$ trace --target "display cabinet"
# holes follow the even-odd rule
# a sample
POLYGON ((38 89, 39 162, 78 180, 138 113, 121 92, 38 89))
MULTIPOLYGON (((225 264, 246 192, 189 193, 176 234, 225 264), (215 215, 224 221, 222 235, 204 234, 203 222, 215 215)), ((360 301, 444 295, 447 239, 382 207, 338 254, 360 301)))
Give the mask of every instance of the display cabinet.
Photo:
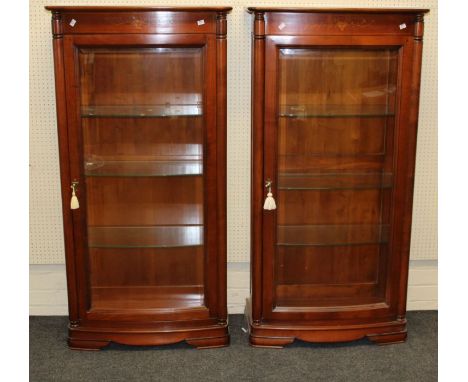
POLYGON ((405 314, 411 226, 412 202, 424 14, 428 10, 416 9, 301 9, 248 8, 254 16, 253 48, 252 251, 252 273, 251 294, 246 311, 250 326, 251 345, 281 347, 297 339, 313 342, 351 341, 365 337, 377 343, 403 342, 407 336, 405 314))
POLYGON ((57 112, 69 306, 69 347, 76 349, 99 349, 112 342, 134 345, 157 345, 185 341, 197 347, 215 347, 229 344, 226 298, 226 16, 231 7, 194 8, 136 7, 76 7, 48 6, 52 20, 57 112))

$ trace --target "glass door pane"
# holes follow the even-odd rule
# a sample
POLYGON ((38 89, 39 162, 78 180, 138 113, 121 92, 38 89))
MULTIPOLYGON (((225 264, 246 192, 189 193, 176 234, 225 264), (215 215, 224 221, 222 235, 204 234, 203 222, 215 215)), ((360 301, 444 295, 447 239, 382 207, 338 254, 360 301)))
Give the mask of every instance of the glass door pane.
POLYGON ((203 130, 204 126, 203 93, 203 48, 82 48, 79 52, 81 99, 81 123, 83 135, 83 164, 86 181, 88 264, 91 309, 168 309, 204 306, 203 130))
POLYGON ((398 53, 397 49, 313 48, 282 48, 279 52, 278 142, 277 181, 278 203, 275 266, 275 306, 319 306, 364 304, 382 301, 385 294, 385 264, 387 260, 390 229, 390 203, 393 186, 393 146, 395 118, 398 53))

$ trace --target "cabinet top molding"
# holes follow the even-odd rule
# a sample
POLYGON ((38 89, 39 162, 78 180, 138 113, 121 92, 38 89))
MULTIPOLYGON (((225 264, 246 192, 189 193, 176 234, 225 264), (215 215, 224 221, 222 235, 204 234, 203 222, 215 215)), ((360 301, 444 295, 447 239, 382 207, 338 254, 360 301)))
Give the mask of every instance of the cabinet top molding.
POLYGON ((350 35, 401 36, 412 36, 416 39, 422 40, 424 14, 430 11, 426 9, 388 8, 285 8, 251 7, 247 11, 255 15, 254 38, 261 39, 268 35, 311 36, 346 36, 350 35))
POLYGON ((157 11, 178 12, 205 12, 203 11, 212 12, 231 12, 232 7, 223 6, 215 7, 185 7, 155 6, 154 7, 150 6, 45 6, 45 9, 54 12, 153 12, 157 11))
POLYGON ((54 38, 61 38, 65 35, 104 34, 184 34, 215 34, 221 38, 225 38, 227 29, 226 24, 226 15, 233 9, 229 7, 172 7, 114 6, 46 6, 45 9, 52 12, 52 29, 54 38))
POLYGON ((275 12, 298 13, 399 13, 416 14, 427 13, 431 10, 427 9, 399 8, 293 8, 271 7, 248 7, 247 10, 250 13, 263 12, 275 12))

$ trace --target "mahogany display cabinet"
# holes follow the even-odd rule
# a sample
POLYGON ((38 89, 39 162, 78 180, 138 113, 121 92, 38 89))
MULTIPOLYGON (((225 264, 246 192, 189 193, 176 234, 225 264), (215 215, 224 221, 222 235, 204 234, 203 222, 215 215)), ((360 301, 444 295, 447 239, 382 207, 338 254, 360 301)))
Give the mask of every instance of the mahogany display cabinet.
POLYGON ((226 17, 230 7, 180 8, 152 7, 76 7, 48 6, 52 19, 55 77, 69 309, 69 347, 76 349, 99 349, 112 342, 131 345, 158 345, 184 341, 198 348, 226 346, 229 342, 226 296, 226 17))
POLYGON ((252 220, 251 297, 247 302, 246 314, 249 322, 251 344, 255 346, 281 347, 297 339, 312 342, 338 342, 367 338, 379 344, 405 341, 407 335, 405 319, 421 63, 422 55, 423 17, 427 9, 303 9, 249 8, 254 17, 253 39, 252 202, 252 220))

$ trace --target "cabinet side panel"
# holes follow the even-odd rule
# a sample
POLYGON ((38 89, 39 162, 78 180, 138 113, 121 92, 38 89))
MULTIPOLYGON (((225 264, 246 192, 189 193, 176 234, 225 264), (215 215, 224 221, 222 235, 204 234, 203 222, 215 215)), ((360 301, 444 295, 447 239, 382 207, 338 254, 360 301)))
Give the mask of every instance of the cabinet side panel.
POLYGON ((413 40, 413 58, 411 70, 411 81, 409 85, 409 100, 408 121, 406 141, 406 146, 402 145, 404 150, 406 150, 407 159, 405 172, 406 176, 405 187, 405 203, 403 207, 403 226, 405 229, 403 235, 403 244, 401 250, 401 267, 399 288, 398 313, 399 317, 404 317, 406 310, 408 276, 411 234, 413 202, 415 166, 417 137, 419 106, 420 86, 421 74, 423 39, 423 15, 417 15, 413 40))
POLYGON ((262 289, 262 222, 263 212, 262 208, 263 196, 263 150, 264 116, 264 109, 265 65, 265 47, 264 24, 263 13, 256 13, 255 18, 253 41, 252 62, 253 81, 252 86, 252 185, 251 194, 252 199, 251 222, 252 226, 251 237, 251 265, 252 321, 257 322, 261 321, 262 289))
POLYGON ((216 99, 216 72, 215 68, 216 58, 216 41, 214 36, 207 36, 206 40, 205 53, 204 73, 205 91, 204 98, 206 103, 205 112, 204 143, 204 196, 205 198, 203 207, 206 218, 205 223, 206 230, 205 237, 206 248, 205 249, 205 269, 207 270, 205 278, 205 284, 207 287, 205 291, 205 305, 209 308, 211 317, 218 317, 218 306, 217 302, 218 294, 217 288, 218 276, 218 228, 217 224, 218 220, 217 202, 217 160, 216 99))
POLYGON ((216 46, 217 54, 216 58, 217 62, 216 90, 217 98, 217 118, 216 122, 217 138, 217 196, 218 224, 218 249, 217 253, 218 265, 218 317, 220 321, 226 322, 227 318, 227 225, 226 209, 227 207, 226 192, 227 180, 226 157, 227 147, 226 143, 227 105, 227 41, 226 39, 227 27, 226 13, 218 13, 217 18, 217 27, 216 46))
MULTIPOLYGON (((66 102, 65 79, 65 70, 63 56, 63 39, 61 35, 54 35, 53 43, 55 82, 58 136, 59 144, 60 170, 62 197, 63 227, 64 231, 65 243, 67 278, 69 317, 72 323, 78 321, 77 288, 76 281, 72 217, 70 212, 69 189, 71 183, 69 171, 68 140, 67 113, 66 102)), ((53 20, 61 17, 57 14, 54 14, 53 20)))

